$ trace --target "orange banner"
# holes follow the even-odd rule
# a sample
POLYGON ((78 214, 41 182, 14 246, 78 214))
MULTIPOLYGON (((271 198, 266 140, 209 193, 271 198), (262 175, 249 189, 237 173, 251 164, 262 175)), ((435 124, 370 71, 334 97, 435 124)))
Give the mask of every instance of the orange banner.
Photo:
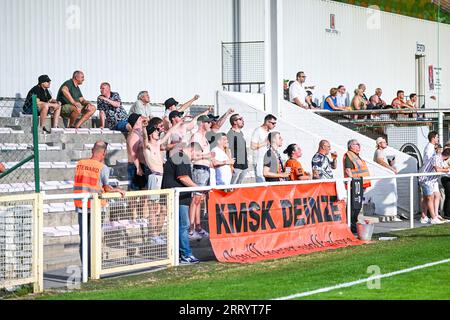
POLYGON ((230 192, 219 190, 211 190, 208 204, 210 239, 216 258, 222 262, 247 263, 296 255, 336 248, 363 244, 363 242, 355 238, 346 224, 345 202, 337 200, 335 182, 304 185, 274 186, 238 189, 230 192))

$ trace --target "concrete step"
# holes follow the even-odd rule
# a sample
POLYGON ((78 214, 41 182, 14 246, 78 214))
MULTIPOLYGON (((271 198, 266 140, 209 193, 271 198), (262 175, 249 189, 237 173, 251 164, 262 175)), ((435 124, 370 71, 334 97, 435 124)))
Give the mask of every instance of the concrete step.
POLYGON ((57 258, 62 256, 79 254, 79 242, 75 243, 65 244, 55 245, 45 246, 44 249, 44 258, 46 259, 57 258))
POLYGON ((78 253, 74 254, 70 254, 52 258, 45 258, 45 254, 44 257, 44 272, 52 270, 63 269, 65 269, 70 266, 80 266, 81 264, 80 258, 78 253))
POLYGON ((65 226, 74 225, 78 224, 78 214, 74 211, 71 211, 67 212, 56 212, 58 213, 52 212, 44 213, 44 227, 50 227, 65 226))

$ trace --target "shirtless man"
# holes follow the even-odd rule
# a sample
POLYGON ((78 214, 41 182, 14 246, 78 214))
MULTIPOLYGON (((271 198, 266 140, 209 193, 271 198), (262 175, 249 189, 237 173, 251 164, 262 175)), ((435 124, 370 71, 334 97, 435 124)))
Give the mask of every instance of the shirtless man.
MULTIPOLYGON (((199 186, 208 186, 210 182, 210 174, 211 160, 215 156, 210 151, 210 145, 206 137, 206 133, 210 131, 212 119, 205 115, 203 115, 198 118, 198 131, 192 136, 191 141, 199 144, 201 148, 200 158, 196 159, 192 159, 193 167, 193 173, 192 171, 193 181, 199 186)), ((209 236, 208 232, 202 229, 200 222, 200 206, 205 194, 201 192, 194 192, 192 202, 190 208, 190 224, 191 228, 189 235, 191 239, 199 239, 209 236)))
POLYGON ((176 124, 181 123, 181 124, 176 130, 172 131, 169 137, 170 139, 166 147, 169 152, 169 156, 173 155, 178 151, 182 149, 183 147, 181 143, 184 141, 187 145, 191 138, 189 133, 194 129, 197 123, 198 118, 203 115, 207 115, 210 111, 209 109, 204 112, 200 114, 195 117, 189 122, 183 122, 185 118, 183 118, 183 112, 180 112, 177 110, 170 112, 169 117, 170 123, 171 121, 171 126, 175 126, 176 124))
MULTIPOLYGON (((148 125, 148 118, 134 113, 129 116, 128 121, 132 129, 127 138, 128 173, 129 187, 129 191, 147 190, 147 180, 144 174, 145 164, 145 160, 143 152, 143 145, 142 128, 148 125)), ((131 204, 133 210, 133 219, 137 220, 137 206, 142 212, 142 206, 138 206, 136 202, 131 204)))
MULTIPOLYGON (((160 136, 162 130, 154 123, 142 128, 143 146, 143 153, 146 165, 149 169, 148 182, 147 186, 148 190, 160 190, 163 176, 163 169, 164 161, 162 153, 163 149, 163 146, 169 138, 172 132, 178 129, 182 122, 175 124, 161 139, 160 136)), ((146 200, 143 207, 148 209, 151 226, 150 231, 150 240, 156 244, 161 245, 165 245, 167 240, 164 236, 163 228, 167 209, 166 205, 160 203, 160 197, 157 195, 149 195, 150 204, 146 200)))

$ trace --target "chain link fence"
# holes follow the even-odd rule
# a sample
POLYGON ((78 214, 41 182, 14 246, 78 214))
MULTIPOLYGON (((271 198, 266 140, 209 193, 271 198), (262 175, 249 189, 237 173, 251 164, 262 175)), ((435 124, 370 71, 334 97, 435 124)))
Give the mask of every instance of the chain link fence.
POLYGON ((34 152, 33 147, 33 134, 32 129, 33 115, 21 115, 24 99, 18 98, 0 98, 0 161, 3 173, 0 172, 0 193, 27 193, 34 192, 35 184, 35 177, 33 159, 34 152))
POLYGON ((110 194, 104 194, 100 202, 107 205, 101 211, 101 217, 96 216, 94 223, 94 237, 97 241, 91 241, 94 245, 93 255, 94 267, 93 277, 101 275, 134 270, 155 266, 167 265, 171 263, 173 252, 174 225, 173 214, 173 190, 158 190, 154 191, 148 191, 130 192, 123 198, 110 194))
POLYGON ((222 83, 224 90, 233 91, 257 92, 261 93, 265 82, 265 55, 264 41, 256 41, 254 42, 232 42, 222 43, 222 83))
POLYGON ((42 290, 42 229, 42 217, 38 217, 39 200, 40 194, 34 194, 32 195, 23 195, 4 197, 0 197, 0 288, 4 288, 8 290, 13 290, 17 286, 34 283, 36 292, 42 290))

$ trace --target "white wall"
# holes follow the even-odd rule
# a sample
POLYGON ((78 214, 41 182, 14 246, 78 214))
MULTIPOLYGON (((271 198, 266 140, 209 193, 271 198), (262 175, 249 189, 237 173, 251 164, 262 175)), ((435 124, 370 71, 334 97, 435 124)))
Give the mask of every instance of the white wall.
POLYGON ((37 77, 41 74, 48 74, 52 80, 52 91, 55 96, 61 83, 70 78, 74 70, 80 69, 85 72, 86 79, 81 88, 85 98, 94 99, 98 96, 100 81, 110 81, 113 90, 117 90, 125 101, 134 101, 140 90, 149 90, 152 101, 161 102, 174 95, 178 101, 188 100, 197 92, 201 97, 200 104, 214 104, 214 93, 221 83, 221 41, 232 41, 232 0, 224 0, 67 0, 1 0, 0 5, 0 38, 2 42, 0 53, 0 96, 14 96, 17 92, 24 96, 31 87, 37 83, 37 77), (79 8, 80 28, 71 29, 75 24, 79 8))
MULTIPOLYGON (((379 11, 370 14, 366 8, 322 0, 284 0, 284 78, 295 80, 296 72, 302 70, 308 75, 307 82, 316 85, 316 95, 321 98, 323 94, 328 94, 330 88, 342 84, 352 93, 359 83, 367 83, 367 95, 372 95, 376 87, 384 88, 384 98, 389 104, 395 96, 398 89, 403 89, 408 94, 416 91, 415 84, 415 55, 417 42, 426 45, 426 65, 438 66, 437 37, 437 23, 379 11), (328 33, 324 30, 330 27, 330 14, 335 14, 337 35, 328 33), (371 27, 373 22, 379 21, 379 27, 371 27)), ((450 107, 450 91, 448 86, 450 82, 450 25, 440 25, 440 62, 442 69, 441 79, 442 87, 440 99, 441 107, 450 107)), ((427 97, 438 93, 427 90, 427 97)), ((425 84, 428 89, 428 76, 425 84)))

